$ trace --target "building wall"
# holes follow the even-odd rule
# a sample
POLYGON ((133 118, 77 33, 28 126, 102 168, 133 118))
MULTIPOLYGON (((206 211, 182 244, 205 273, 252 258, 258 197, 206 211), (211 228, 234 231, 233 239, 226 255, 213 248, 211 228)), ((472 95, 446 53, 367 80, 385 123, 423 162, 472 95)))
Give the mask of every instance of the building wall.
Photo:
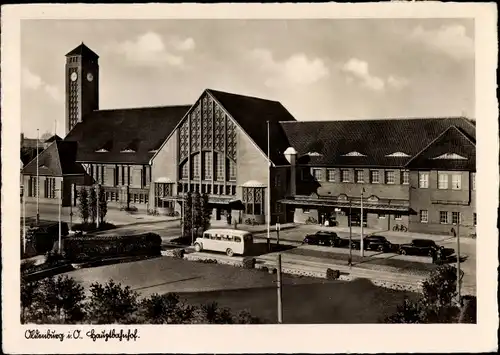
POLYGON ((410 172, 411 192, 411 197, 410 206, 417 213, 410 216, 409 230, 416 232, 424 232, 450 235, 451 228, 457 229, 451 223, 451 212, 460 212, 461 218, 460 234, 466 235, 475 232, 474 221, 474 214, 476 210, 476 202, 475 191, 471 189, 470 177, 471 173, 466 171, 459 172, 462 176, 461 190, 451 190, 451 171, 448 180, 449 184, 449 188, 445 190, 438 189, 438 171, 430 171, 429 178, 429 186, 427 189, 419 188, 419 175, 417 171, 410 172), (446 211, 450 213, 450 224, 440 224, 440 211, 446 211), (420 210, 428 210, 428 223, 420 223, 420 210))
MULTIPOLYGON (((56 190, 62 188, 62 206, 69 206, 71 202, 71 188, 72 184, 81 185, 85 183, 85 176, 81 175, 70 175, 63 177, 55 177, 55 186, 56 190)), ((39 176, 39 203, 48 204, 59 204, 59 193, 57 190, 55 198, 45 198, 45 182, 47 178, 53 178, 48 176, 39 176)), ((26 202, 30 203, 37 201, 37 196, 29 196, 30 188, 29 186, 30 182, 30 175, 22 175, 22 182, 24 186, 25 192, 26 202)), ((33 178, 37 178, 34 175, 33 178)))
MULTIPOLYGON (((170 179, 173 183, 178 181, 178 161, 177 163, 178 136, 177 132, 174 132, 160 150, 153 160, 151 170, 151 185, 149 193, 150 208, 153 208, 155 199, 154 192, 154 182, 161 178, 170 179)), ((177 195, 177 184, 174 183, 173 190, 173 194, 177 195)), ((180 205, 176 203, 176 210, 180 211, 180 205)))

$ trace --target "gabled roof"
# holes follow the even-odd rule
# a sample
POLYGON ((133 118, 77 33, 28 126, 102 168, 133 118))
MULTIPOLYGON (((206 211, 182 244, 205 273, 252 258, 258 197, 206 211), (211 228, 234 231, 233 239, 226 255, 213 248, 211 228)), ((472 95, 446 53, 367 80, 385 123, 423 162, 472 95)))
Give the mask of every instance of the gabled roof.
MULTIPOLYGON (((55 141, 39 154, 38 159, 38 174, 44 176, 62 176, 68 174, 84 174, 85 172, 82 166, 75 162, 77 147, 76 142, 55 141)), ((22 170, 22 174, 29 175, 37 175, 37 160, 36 157, 28 163, 22 170)))
POLYGON ((279 165, 287 165, 288 163, 283 154, 289 146, 288 140, 281 127, 279 121, 296 122, 296 120, 280 102, 253 97, 240 95, 209 89, 205 90, 225 109, 263 152, 267 156, 268 147, 267 130, 267 121, 269 121, 270 139, 270 158, 273 163, 279 165))
POLYGON ((476 158, 475 143, 467 137, 455 126, 451 126, 433 141, 408 163, 408 167, 414 169, 430 169, 453 170, 468 170, 475 171, 476 167, 476 158))
POLYGON ((281 124, 290 143, 298 152, 298 164, 345 166, 403 167, 449 127, 454 126, 467 139, 475 143, 475 127, 463 118, 423 118, 401 119, 318 121, 282 122, 281 124), (354 151, 362 153, 367 156, 344 156, 354 151), (403 152, 409 156, 406 156, 389 156, 397 152, 403 152), (320 156, 305 156, 309 152, 319 152, 320 156))
POLYGON ((99 56, 82 42, 81 44, 66 54, 66 56, 80 55, 84 57, 88 57, 97 59, 99 56))
POLYGON ((83 122, 78 123, 68 134, 64 140, 78 142, 77 161, 82 162, 148 164, 153 154, 152 150, 158 148, 158 144, 167 138, 191 106, 165 106, 163 107, 152 107, 106 110, 97 110, 83 117, 83 122), (123 153, 121 152, 131 150, 132 152, 123 153), (97 152, 101 149, 105 151, 97 152))

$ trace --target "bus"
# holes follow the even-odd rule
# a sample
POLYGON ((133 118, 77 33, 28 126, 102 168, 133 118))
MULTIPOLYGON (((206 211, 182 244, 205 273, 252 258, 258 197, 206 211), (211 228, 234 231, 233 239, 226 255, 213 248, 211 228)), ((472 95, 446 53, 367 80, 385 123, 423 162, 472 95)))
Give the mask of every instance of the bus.
POLYGON ((251 233, 247 231, 230 229, 209 229, 204 232, 202 236, 197 238, 194 244, 195 249, 198 253, 203 250, 224 252, 230 257, 234 255, 234 254, 243 255, 248 251, 253 243, 253 237, 251 233))

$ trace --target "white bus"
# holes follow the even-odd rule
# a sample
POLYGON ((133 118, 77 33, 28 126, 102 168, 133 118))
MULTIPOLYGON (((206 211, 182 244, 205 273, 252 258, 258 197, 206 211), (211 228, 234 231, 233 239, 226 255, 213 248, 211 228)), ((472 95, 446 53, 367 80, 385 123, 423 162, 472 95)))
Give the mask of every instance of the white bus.
POLYGON ((202 237, 197 238, 194 244, 195 250, 198 252, 204 250, 224 252, 229 256, 233 256, 235 254, 243 255, 246 253, 253 243, 253 237, 251 233, 247 231, 230 229, 209 229, 204 232, 202 237))

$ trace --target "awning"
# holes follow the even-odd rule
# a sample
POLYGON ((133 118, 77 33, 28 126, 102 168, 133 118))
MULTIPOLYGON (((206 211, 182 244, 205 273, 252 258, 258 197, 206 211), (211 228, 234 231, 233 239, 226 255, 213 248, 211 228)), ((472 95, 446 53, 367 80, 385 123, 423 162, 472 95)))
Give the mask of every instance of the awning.
POLYGON ((240 186, 244 187, 257 188, 267 187, 267 185, 255 180, 251 180, 247 181, 240 186))
MULTIPOLYGON (((228 205, 232 204, 241 203, 240 199, 235 198, 231 197, 221 197, 209 196, 209 201, 208 199, 209 204, 217 204, 228 205)), ((166 201, 184 201, 185 199, 184 195, 178 195, 174 196, 169 196, 161 198, 161 200, 166 201)))
MULTIPOLYGON (((361 204, 359 200, 350 202, 348 201, 340 201, 321 199, 283 199, 278 201, 279 203, 291 205, 312 206, 327 207, 331 207, 347 209, 350 207, 356 209, 361 209, 361 204)), ((409 212, 410 208, 408 204, 387 204, 364 202, 362 207, 367 210, 388 211, 405 212, 409 212)))

